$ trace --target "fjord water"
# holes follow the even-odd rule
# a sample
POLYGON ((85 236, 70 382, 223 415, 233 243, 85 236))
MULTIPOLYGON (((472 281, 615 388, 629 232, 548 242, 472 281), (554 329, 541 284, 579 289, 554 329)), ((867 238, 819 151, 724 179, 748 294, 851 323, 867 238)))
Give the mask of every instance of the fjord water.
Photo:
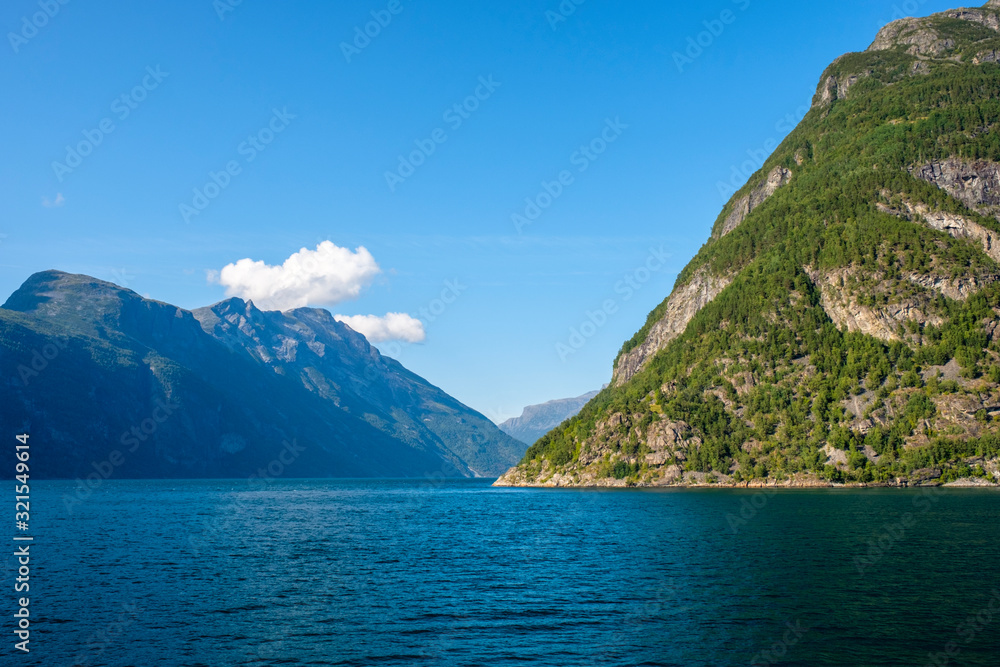
MULTIPOLYGON (((728 490, 642 491, 492 489, 483 481, 286 481, 255 489, 240 481, 111 481, 68 512, 63 499, 76 485, 60 481, 33 485, 32 653, 17 664, 180 665, 997 665, 1000 643, 1000 493, 993 490, 804 490, 761 493, 728 490)), ((7 558, 5 580, 13 581, 13 558, 7 558)))

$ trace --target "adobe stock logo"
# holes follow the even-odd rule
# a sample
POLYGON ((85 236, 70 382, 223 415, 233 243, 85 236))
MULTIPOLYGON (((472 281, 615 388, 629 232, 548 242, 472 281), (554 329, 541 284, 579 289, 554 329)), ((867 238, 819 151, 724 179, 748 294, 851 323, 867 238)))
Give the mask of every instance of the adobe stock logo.
POLYGON ((399 15, 404 9, 399 0, 390 0, 385 9, 371 11, 372 20, 364 24, 363 28, 359 26, 355 27, 353 42, 341 42, 340 47, 347 63, 350 64, 355 56, 360 55, 362 51, 369 47, 374 39, 381 35, 382 31, 392 23, 394 16, 399 15))
POLYGON ((752 175, 758 170, 763 167, 769 157, 780 144, 782 136, 787 136, 804 118, 811 109, 811 105, 806 104, 801 106, 793 112, 778 120, 774 125, 775 136, 769 137, 759 149, 749 149, 745 152, 749 158, 740 164, 731 166, 730 177, 728 181, 718 181, 716 187, 722 201, 726 202, 739 191, 752 175))
POLYGON ((603 301, 599 308, 585 313, 585 319, 575 327, 570 328, 568 340, 556 343, 555 350, 561 362, 566 363, 568 358, 584 348, 589 340, 597 335, 600 330, 620 311, 620 303, 627 303, 652 279, 653 275, 663 270, 671 256, 661 245, 659 248, 650 248, 646 260, 632 271, 624 275, 614 286, 614 292, 621 297, 620 301, 616 298, 610 298, 603 301))
MULTIPOLYGON (((525 208, 511 214, 510 218, 516 231, 520 235, 524 233, 524 228, 533 224, 563 195, 566 190, 577 181, 572 171, 565 169, 559 172, 552 182, 543 180, 540 185, 541 189, 533 196, 525 198, 525 208)), ((575 167, 577 172, 582 174, 610 148, 630 126, 622 122, 618 116, 613 120, 608 117, 600 134, 574 152, 569 159, 570 164, 575 167)))
MULTIPOLYGON (((200 187, 194 188, 190 203, 179 203, 179 212, 185 223, 190 223, 192 218, 198 216, 229 187, 235 177, 243 173, 243 164, 236 158, 227 162, 221 170, 209 172, 207 181, 200 187)), ((272 115, 267 124, 241 142, 236 149, 237 154, 242 156, 245 164, 252 163, 290 124, 297 116, 289 113, 286 107, 281 110, 272 109, 272 115)))
MULTIPOLYGON (((85 159, 92 154, 117 127, 112 117, 105 117, 91 129, 86 129, 81 132, 83 139, 65 147, 65 156, 63 161, 52 161, 53 172, 60 183, 84 163, 85 159)), ((128 91, 115 98, 110 105, 110 110, 119 121, 124 121, 170 76, 168 72, 163 72, 159 64, 155 67, 147 66, 141 81, 128 91)))
POLYGON ((49 24, 50 20, 60 12, 62 6, 68 4, 71 0, 39 0, 38 5, 41 11, 36 12, 29 17, 27 16, 22 17, 21 29, 17 33, 9 32, 7 36, 12 49, 15 54, 19 53, 21 47, 38 35, 40 30, 49 24))
MULTIPOLYGON (((439 127, 433 130, 426 138, 414 140, 413 144, 415 148, 407 154, 399 154, 397 168, 384 174, 389 190, 394 193, 400 185, 406 182, 450 137, 444 128, 439 127)), ((441 117, 453 132, 459 130, 486 101, 490 99, 502 83, 495 81, 492 75, 479 77, 477 86, 472 93, 463 100, 446 109, 441 117)))
POLYGON ((545 16, 553 31, 557 30, 560 23, 566 22, 570 16, 575 14, 579 6, 584 4, 587 0, 562 0, 558 6, 556 11, 550 10, 546 11, 545 16))
MULTIPOLYGON (((683 73, 686 67, 692 64, 708 49, 712 47, 725 31, 728 26, 736 22, 739 14, 730 9, 724 9, 717 18, 701 22, 705 29, 693 36, 687 37, 687 46, 683 53, 677 51, 673 52, 673 60, 679 72, 683 73)), ((751 0, 732 0, 738 7, 740 11, 746 11, 751 6, 751 0)))
POLYGON ((889 23, 904 18, 916 16, 918 11, 928 0, 906 0, 900 4, 893 5, 893 13, 889 20, 879 20, 876 26, 880 29, 889 23))
POLYGON ((30 367, 24 364, 20 364, 17 369, 21 380, 24 386, 28 386, 33 378, 37 377, 59 356, 60 352, 68 347, 68 342, 62 339, 56 338, 54 342, 46 344, 40 349, 36 349, 32 351, 32 356, 29 363, 30 367))
POLYGON ((214 0, 213 6, 220 21, 224 21, 226 18, 226 14, 234 12, 239 5, 242 4, 243 0, 214 0))

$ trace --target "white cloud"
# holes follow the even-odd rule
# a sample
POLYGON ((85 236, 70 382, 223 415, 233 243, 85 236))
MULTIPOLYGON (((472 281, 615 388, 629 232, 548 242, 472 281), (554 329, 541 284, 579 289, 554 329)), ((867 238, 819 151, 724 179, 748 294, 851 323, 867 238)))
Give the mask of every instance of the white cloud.
POLYGON ((335 315, 335 319, 346 324, 363 335, 372 343, 378 343, 388 341, 402 341, 412 343, 424 342, 426 335, 423 323, 419 320, 407 314, 397 313, 389 313, 383 317, 372 315, 349 316, 335 315))
POLYGON ((292 255, 279 266, 274 266, 247 258, 228 265, 219 272, 209 272, 209 280, 226 286, 226 295, 251 300, 262 310, 286 310, 310 306, 332 306, 359 296, 381 271, 371 253, 362 246, 353 251, 339 247, 330 241, 322 241, 314 251, 304 248, 292 255))
POLYGON ((42 206, 47 208, 60 207, 64 206, 65 202, 64 196, 60 193, 58 193, 54 201, 50 201, 48 197, 42 197, 42 206))

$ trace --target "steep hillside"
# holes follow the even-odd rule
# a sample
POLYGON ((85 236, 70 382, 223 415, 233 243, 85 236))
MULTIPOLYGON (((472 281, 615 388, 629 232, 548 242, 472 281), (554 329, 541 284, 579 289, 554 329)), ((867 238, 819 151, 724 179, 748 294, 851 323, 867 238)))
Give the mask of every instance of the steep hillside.
POLYGON ((560 399, 547 402, 543 404, 528 406, 523 409, 521 416, 507 420, 498 426, 503 432, 524 443, 531 444, 535 442, 547 433, 558 426, 567 419, 577 414, 583 406, 600 392, 594 391, 575 398, 560 399))
MULTIPOLYGON (((363 337, 322 310, 300 309, 289 313, 263 312, 236 298, 193 313, 144 298, 128 290, 85 276, 50 271, 33 275, 0 309, 0 371, 6 379, 0 386, 0 431, 12 434, 28 431, 39 448, 32 458, 33 476, 81 478, 101 470, 120 477, 245 477, 281 467, 286 475, 301 477, 349 477, 494 476, 518 460, 526 447, 499 431, 491 422, 372 348, 363 337)), ((0 456, 3 461, 13 457, 12 447, 0 456)))
POLYGON ((652 314, 615 360, 614 381, 574 419, 541 439, 498 484, 554 485, 781 484, 874 483, 897 485, 951 482, 984 483, 1000 479, 1000 245, 1000 1, 979 8, 954 10, 927 18, 899 20, 885 27, 868 50, 839 57, 821 77, 811 111, 719 215, 710 239, 680 275, 673 292, 652 314))

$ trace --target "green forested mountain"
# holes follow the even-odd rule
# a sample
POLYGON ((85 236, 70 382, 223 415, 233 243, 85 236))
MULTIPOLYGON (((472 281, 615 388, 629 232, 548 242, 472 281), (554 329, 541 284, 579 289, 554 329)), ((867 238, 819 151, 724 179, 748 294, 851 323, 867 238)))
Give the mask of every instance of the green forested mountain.
POLYGON ((823 74, 810 113, 719 214, 712 236, 678 278, 674 290, 615 359, 615 380, 573 419, 538 441, 497 484, 590 485, 883 483, 897 485, 1000 479, 1000 83, 1000 0, 980 8, 955 10, 925 18, 903 19, 885 27, 868 50, 839 57, 823 74))

